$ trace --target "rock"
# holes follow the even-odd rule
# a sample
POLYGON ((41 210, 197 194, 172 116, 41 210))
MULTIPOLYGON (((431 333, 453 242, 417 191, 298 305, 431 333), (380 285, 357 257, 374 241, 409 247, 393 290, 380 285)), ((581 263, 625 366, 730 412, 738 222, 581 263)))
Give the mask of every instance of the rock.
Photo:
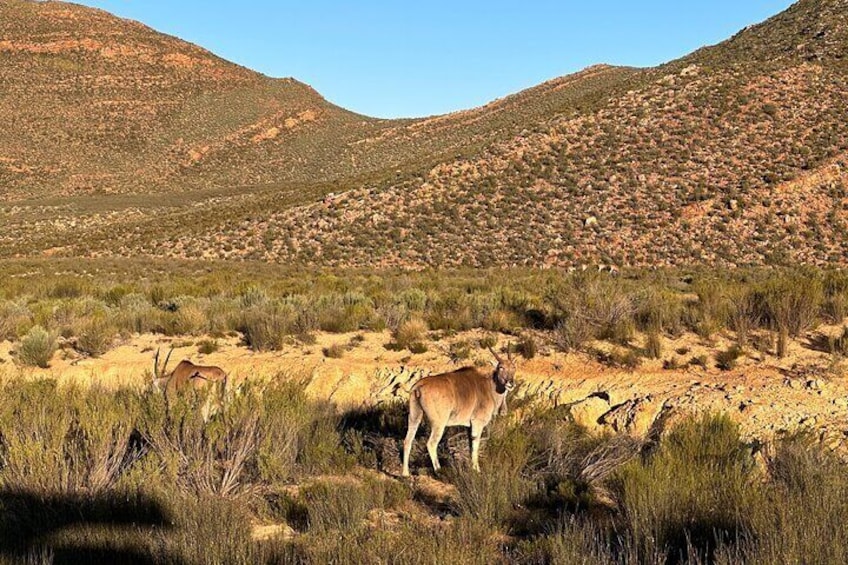
POLYGON ((662 400, 647 396, 647 397, 630 400, 613 408, 603 416, 601 423, 610 427, 617 432, 630 434, 637 437, 644 437, 651 429, 657 419, 663 411, 665 404, 662 400))
POLYGON ((825 386, 825 382, 820 379, 811 379, 806 382, 806 388, 809 390, 823 390, 825 386))
POLYGON ((599 431, 602 429, 601 418, 611 409, 608 401, 600 396, 595 395, 584 399, 575 403, 570 406, 570 412, 572 417, 575 422, 591 431, 599 431))
POLYGON ((800 380, 792 378, 786 378, 784 381, 784 385, 796 390, 800 390, 802 388, 802 384, 800 380))

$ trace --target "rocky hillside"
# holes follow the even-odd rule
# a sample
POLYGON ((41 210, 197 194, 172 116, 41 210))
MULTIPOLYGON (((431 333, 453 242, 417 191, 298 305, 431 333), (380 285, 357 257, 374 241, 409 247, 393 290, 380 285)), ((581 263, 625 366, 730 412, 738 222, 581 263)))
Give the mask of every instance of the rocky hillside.
POLYGON ((390 168, 404 168, 435 155, 451 154, 487 142, 529 120, 553 114, 573 99, 591 98, 595 90, 622 75, 600 67, 577 78, 561 79, 480 109, 427 120, 378 120, 360 116, 329 104, 311 88, 293 79, 272 79, 220 59, 198 47, 104 12, 63 2, 37 2, 30 0, 0 0, 0 83, 6 86, 0 104, 0 119, 6 125, 0 133, 0 178, 6 199, 103 193, 179 192, 194 188, 229 187, 348 178, 390 168), (574 81, 586 83, 574 92, 574 81))
POLYGON ((70 255, 142 255, 252 259, 312 264, 357 266, 622 265, 844 263, 848 244, 848 127, 848 0, 804 0, 764 23, 747 28, 729 40, 658 68, 638 70, 601 66, 558 79, 475 110, 421 120, 392 121, 363 118, 330 105, 308 87, 291 80, 273 80, 222 61, 193 46, 99 12, 61 3, 0 0, 0 76, 13 92, 0 100, 0 117, 13 126, 0 132, 0 180, 10 199, 39 194, 53 199, 23 200, 0 211, 0 253, 7 256, 45 252, 70 255), (170 195, 154 202, 125 195, 152 191, 170 195), (125 194, 115 198, 66 196, 82 192, 125 194))

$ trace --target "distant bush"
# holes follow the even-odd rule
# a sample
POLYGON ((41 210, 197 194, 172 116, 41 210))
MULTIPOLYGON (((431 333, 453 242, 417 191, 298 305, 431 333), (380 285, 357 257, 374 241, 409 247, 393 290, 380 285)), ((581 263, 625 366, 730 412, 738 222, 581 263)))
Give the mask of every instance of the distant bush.
POLYGON ((535 358, 538 352, 538 346, 534 337, 529 334, 525 334, 520 339, 517 345, 517 352, 527 360, 535 358))
POLYGON ((334 358, 338 359, 343 357, 346 351, 346 347, 341 344, 334 344, 322 349, 323 356, 329 358, 334 358))
POLYGON ((13 341, 17 339, 20 334, 31 322, 31 313, 25 302, 13 301, 4 301, 0 303, 0 341, 5 340, 13 341))
POLYGON ((423 321, 419 319, 411 319, 401 324, 393 334, 394 340, 398 347, 402 349, 410 349, 416 345, 420 346, 426 338, 426 334, 428 330, 427 324, 423 321))
POLYGON ((243 312, 239 328, 243 334, 245 342, 252 350, 259 351, 279 350, 283 347, 286 337, 294 333, 296 315, 292 309, 277 303, 272 303, 263 308, 253 307, 243 312))
POLYGON ((650 331, 646 336, 645 352, 647 357, 653 359, 659 359, 662 355, 662 341, 659 333, 655 331, 650 331))
POLYGON ((56 337, 40 326, 35 326, 23 337, 17 351, 17 357, 19 362, 24 365, 47 368, 57 348, 56 337))
POLYGON ((110 320, 98 316, 84 319, 80 322, 75 331, 77 335, 76 345, 76 349, 81 352, 94 357, 100 356, 105 353, 110 349, 116 333, 116 329, 110 320))
POLYGON ((791 273, 777 276, 768 281, 760 292, 759 296, 762 318, 771 328, 777 331, 784 330, 792 337, 796 337, 813 326, 819 319, 824 301, 824 287, 820 278, 813 275, 791 273))
POLYGON ((204 355, 208 355, 213 353, 219 350, 219 344, 217 340, 211 339, 204 339, 199 342, 198 347, 198 353, 204 355))

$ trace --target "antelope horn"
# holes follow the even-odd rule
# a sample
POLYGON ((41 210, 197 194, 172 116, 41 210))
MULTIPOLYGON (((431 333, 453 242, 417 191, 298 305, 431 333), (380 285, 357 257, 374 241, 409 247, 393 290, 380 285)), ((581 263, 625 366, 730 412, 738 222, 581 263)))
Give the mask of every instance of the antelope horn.
POLYGON ((503 362, 501 358, 495 351, 492 347, 488 347, 489 350, 495 358, 499 364, 502 364, 503 362))
POLYGON ((160 348, 157 348, 154 359, 154 378, 159 378, 159 360, 160 348))
MULTIPOLYGON (((164 377, 166 372, 169 361, 174 348, 172 345, 165 359, 164 363, 162 367, 162 376, 164 377)), ((157 354, 158 356, 158 351, 157 354)))
POLYGON ((507 356, 509 361, 512 361, 512 352, 514 345, 513 343, 509 343, 507 347, 507 356))

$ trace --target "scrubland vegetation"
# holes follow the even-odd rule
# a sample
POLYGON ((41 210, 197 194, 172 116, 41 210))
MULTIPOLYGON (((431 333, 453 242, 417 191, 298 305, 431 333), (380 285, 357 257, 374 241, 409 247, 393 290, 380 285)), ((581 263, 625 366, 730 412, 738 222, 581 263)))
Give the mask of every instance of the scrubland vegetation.
MULTIPOLYGON (((689 331, 708 341, 720 334, 733 337, 737 345, 716 355, 715 363, 729 370, 746 350, 783 356, 789 340, 799 338, 823 324, 839 325, 848 315, 848 276, 843 271, 812 269, 758 269, 717 272, 702 270, 629 271, 617 278, 605 273, 568 273, 552 270, 505 270, 403 273, 343 271, 307 272, 257 265, 242 269, 222 264, 187 265, 171 274, 144 270, 129 261, 105 266, 94 261, 91 272, 25 277, 27 265, 18 263, 0 284, 0 337, 16 342, 17 359, 22 365, 46 366, 57 345, 87 356, 98 356, 134 332, 203 338, 202 348, 212 352, 217 338, 239 334, 248 348, 273 351, 298 341, 310 342, 313 332, 391 331, 392 347, 416 353, 426 352, 428 339, 477 328, 514 335, 519 351, 529 358, 535 356, 541 340, 563 351, 589 351, 597 339, 614 343, 614 351, 598 353, 609 362, 625 366, 638 365, 643 358, 670 359, 672 352, 662 350, 662 337, 677 337, 689 331)), ((809 341, 821 349, 841 356, 846 350, 844 335, 816 335, 809 341)), ((326 356, 343 356, 346 348, 340 345, 326 356)), ((456 343, 450 356, 467 358, 456 343)))
MULTIPOLYGON (((570 420, 568 409, 522 408, 523 418, 496 419, 483 450, 482 474, 469 470, 465 432, 457 432, 443 444, 445 499, 439 500, 422 476, 405 482, 396 478, 398 446, 405 430, 405 406, 398 403, 341 415, 330 404, 308 400, 299 382, 280 378, 246 388, 207 423, 199 415, 203 398, 189 396, 169 401, 156 393, 59 387, 48 381, 6 383, 0 413, 0 504, 0 551, 5 562, 89 562, 93 557, 111 562, 190 563, 791 563, 844 563, 848 555, 848 475, 838 459, 802 436, 787 437, 770 446, 746 445, 729 419, 714 414, 682 421, 661 436, 642 441, 623 436, 592 437, 570 420), (253 538, 254 526, 287 523, 289 533, 253 538)), ((413 468, 429 474, 424 438, 413 449, 413 468)))

